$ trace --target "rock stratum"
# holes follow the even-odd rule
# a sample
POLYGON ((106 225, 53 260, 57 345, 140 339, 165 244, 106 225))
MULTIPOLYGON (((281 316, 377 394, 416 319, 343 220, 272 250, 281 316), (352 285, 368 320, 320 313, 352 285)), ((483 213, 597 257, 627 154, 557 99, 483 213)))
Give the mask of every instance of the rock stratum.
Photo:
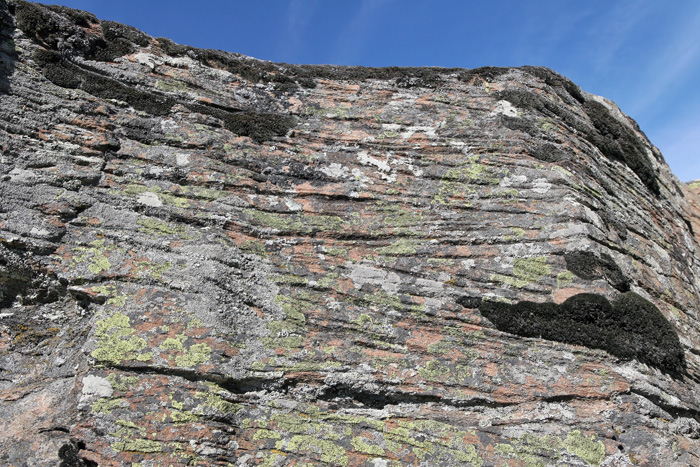
POLYGON ((232 53, 191 48, 68 8, 0 0, 1 53, 0 98, 0 464, 17 466, 320 465, 343 466, 700 466, 700 254, 700 198, 695 187, 679 182, 641 130, 610 101, 590 94, 551 70, 536 67, 463 69, 302 66, 272 63, 232 53))

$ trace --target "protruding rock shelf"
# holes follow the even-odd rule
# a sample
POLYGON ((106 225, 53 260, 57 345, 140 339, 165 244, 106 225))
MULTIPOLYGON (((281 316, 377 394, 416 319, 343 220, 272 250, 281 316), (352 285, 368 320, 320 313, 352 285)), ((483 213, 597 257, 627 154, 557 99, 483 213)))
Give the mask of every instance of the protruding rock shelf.
POLYGON ((697 187, 679 182, 641 130, 610 101, 590 94, 551 70, 536 67, 460 69, 305 66, 271 63, 232 53, 196 49, 64 7, 0 0, 0 464, 19 466, 223 465, 437 466, 687 466, 700 464, 700 271, 699 267, 700 203, 697 187))

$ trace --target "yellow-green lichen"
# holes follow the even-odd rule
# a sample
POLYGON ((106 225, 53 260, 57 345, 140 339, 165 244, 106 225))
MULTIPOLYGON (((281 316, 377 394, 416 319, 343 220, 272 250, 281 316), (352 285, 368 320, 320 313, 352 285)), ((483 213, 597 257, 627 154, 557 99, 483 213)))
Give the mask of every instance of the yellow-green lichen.
POLYGON ((416 254, 419 243, 413 240, 402 238, 385 247, 379 248, 377 252, 382 255, 398 256, 411 255, 416 254))
POLYGON ((154 279, 161 279, 164 272, 165 272, 173 268, 173 264, 169 261, 158 263, 147 261, 136 261, 135 264, 138 272, 140 273, 147 272, 150 277, 154 279))
POLYGON ((561 273, 557 275, 557 288, 562 288, 566 287, 571 284, 575 276, 572 272, 567 270, 567 271, 561 273))
POLYGON ((367 438, 358 436, 352 438, 351 443, 354 449, 359 452, 372 455, 383 456, 385 453, 384 449, 380 446, 371 444, 367 442, 367 438))
POLYGON ((135 384, 140 380, 137 376, 129 376, 121 375, 114 373, 110 373, 106 378, 110 383, 114 390, 123 392, 128 390, 135 384))
POLYGON ((74 256, 72 263, 72 266, 89 260, 88 270, 94 274, 100 274, 101 272, 109 270, 112 266, 105 252, 115 248, 105 247, 105 239, 98 239, 89 243, 90 247, 76 247, 75 251, 79 253, 74 256))
POLYGON ((113 285, 106 285, 104 286, 93 286, 92 290, 100 294, 106 295, 110 297, 106 302, 108 305, 112 305, 120 307, 124 306, 128 297, 125 295, 119 295, 117 292, 117 288, 113 285))
POLYGON ((146 342, 143 338, 133 335, 135 331, 130 327, 130 318, 122 313, 118 312, 107 318, 97 321, 95 328, 95 336, 97 343, 97 347, 91 354, 95 359, 101 362, 117 365, 126 360, 147 361, 151 359, 151 352, 141 353, 146 347, 146 342))
POLYGON ((321 461, 328 464, 344 467, 348 466, 349 460, 343 447, 331 440, 319 439, 315 436, 311 435, 294 435, 289 441, 281 440, 276 443, 276 449, 289 452, 302 453, 306 455, 310 455, 314 454, 318 455, 321 461))
POLYGON ((546 261, 546 257, 542 256, 537 257, 519 258, 514 259, 513 274, 519 279, 531 282, 538 282, 542 277, 551 273, 551 269, 546 261))
POLYGON ((253 223, 276 230, 308 233, 315 230, 322 231, 341 231, 348 223, 337 216, 315 215, 283 214, 250 209, 243 211, 253 223))
POLYGON ((308 278, 302 277, 295 275, 289 274, 287 275, 281 275, 271 276, 270 279, 273 282, 280 284, 295 285, 300 286, 304 286, 308 285, 308 278))
POLYGON ((183 348, 183 343, 188 337, 184 334, 180 334, 172 338, 167 338, 161 343, 160 348, 165 351, 182 351, 184 347, 183 348))
POLYGON ((194 395, 196 399, 204 399, 192 412, 196 414, 202 414, 208 410, 214 410, 220 413, 225 414, 238 413, 243 407, 239 404, 234 403, 225 399, 221 394, 226 392, 214 383, 205 383, 209 390, 206 392, 197 391, 194 395))
POLYGON ((124 399, 118 398, 100 398, 93 403, 91 407, 91 412, 96 413, 109 414, 115 409, 120 406, 124 399))
POLYGON ((437 354, 447 354, 454 351, 456 343, 449 339, 440 339, 442 340, 429 344, 427 347, 427 352, 434 355, 437 354))
POLYGON ((442 362, 438 360, 430 360, 423 366, 418 369, 419 374, 426 380, 437 381, 444 381, 446 375, 448 375, 450 371, 448 367, 442 362))
POLYGON ((247 240, 239 246, 239 249, 245 253, 252 254, 259 256, 266 256, 266 248, 264 243, 258 241, 252 240, 247 240))
POLYGON ((170 79, 168 80, 160 80, 156 83, 155 87, 162 91, 167 92, 183 92, 188 90, 188 85, 180 81, 170 79))
POLYGON ((504 240, 508 241, 517 239, 521 239, 525 234, 525 230, 521 228, 517 227, 511 227, 510 229, 512 233, 511 235, 504 236, 504 240))
POLYGON ((205 363, 211 359, 211 348, 205 343, 192 344, 189 348, 184 350, 182 354, 175 357, 176 365, 180 367, 193 367, 205 363))
POLYGON ((117 451, 123 451, 143 453, 154 453, 163 451, 163 446, 161 442, 145 439, 128 439, 120 441, 112 443, 111 447, 117 451))
POLYGON ((494 452, 502 457, 521 460, 526 467, 546 467, 552 460, 559 461, 564 453, 575 456, 590 466, 599 466, 605 456, 605 447, 601 441, 596 440, 594 436, 586 437, 577 430, 570 433, 564 438, 552 435, 538 436, 527 433, 516 439, 511 440, 510 444, 502 443, 495 445, 494 452))
POLYGON ((278 440, 282 438, 281 434, 275 431, 265 429, 261 429, 256 431, 253 437, 254 440, 267 439, 274 439, 278 440))
POLYGON ((564 445, 569 453, 573 454, 589 464, 595 466, 600 465, 605 456, 605 449, 604 445, 601 441, 597 441, 594 437, 587 437, 582 435, 580 431, 576 430, 568 434, 564 441, 564 445))
POLYGON ((184 227, 172 224, 149 217, 140 217, 137 222, 141 226, 140 231, 152 235, 164 236, 180 234, 186 230, 184 227))

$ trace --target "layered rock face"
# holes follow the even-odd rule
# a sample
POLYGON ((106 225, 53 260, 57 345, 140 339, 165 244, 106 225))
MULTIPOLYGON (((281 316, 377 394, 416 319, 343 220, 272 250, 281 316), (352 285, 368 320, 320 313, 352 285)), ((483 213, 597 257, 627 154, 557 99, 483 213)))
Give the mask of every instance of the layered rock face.
POLYGON ((219 465, 448 466, 700 466, 699 197, 672 175, 658 150, 611 101, 584 92, 564 77, 544 68, 375 69, 275 64, 235 54, 186 47, 71 9, 0 0, 2 71, 0 78, 0 464, 20 466, 219 465))

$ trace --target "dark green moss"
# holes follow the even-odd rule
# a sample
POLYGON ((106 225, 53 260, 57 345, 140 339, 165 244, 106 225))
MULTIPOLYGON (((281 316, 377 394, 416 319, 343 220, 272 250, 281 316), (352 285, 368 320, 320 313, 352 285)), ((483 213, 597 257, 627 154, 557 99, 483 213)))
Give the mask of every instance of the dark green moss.
MULTIPOLYGON (((593 100, 586 100, 582 107, 593 124, 593 128, 562 105, 533 93, 519 90, 504 90, 496 94, 498 99, 507 100, 517 107, 535 111, 547 117, 555 118, 580 134, 588 141, 597 147, 603 155, 609 159, 623 162, 633 171, 651 192, 658 195, 660 191, 657 179, 650 160, 641 141, 633 131, 618 121, 603 104, 593 100)), ((539 133, 532 123, 520 123, 511 118, 504 120, 506 126, 512 129, 523 131, 534 136, 539 133)))
POLYGON ((81 27, 90 27, 94 24, 96 24, 100 21, 90 12, 70 8, 59 5, 46 5, 45 8, 70 19, 75 24, 81 27))
POLYGON ((112 21, 102 21, 100 24, 104 39, 108 41, 113 41, 117 39, 125 39, 132 43, 142 47, 148 46, 150 41, 150 36, 135 28, 112 21))
POLYGON ((582 105, 585 101, 585 98, 582 93, 581 88, 567 78, 546 67, 525 66, 521 67, 528 72, 528 73, 538 78, 553 89, 565 101, 570 102, 570 98, 572 98, 582 105))
POLYGON ((627 292, 619 296, 611 303, 601 295, 584 293, 573 296, 561 304, 524 301, 513 304, 484 301, 479 307, 480 312, 494 324, 497 329, 524 337, 536 337, 603 350, 622 359, 636 359, 674 375, 685 373, 686 365, 684 354, 679 339, 672 326, 653 303, 632 292, 627 292))
POLYGON ((653 193, 658 195, 660 191, 657 179, 650 160, 643 145, 634 132, 616 119, 610 112, 605 105, 593 100, 587 100, 584 109, 594 125, 596 132, 589 133, 588 139, 599 148, 606 157, 624 162, 631 169, 653 193))
POLYGON ((482 299, 477 297, 463 296, 456 299, 458 304, 466 308, 475 309, 479 307, 482 303, 482 299))
POLYGON ((122 101, 127 103, 136 109, 158 116, 167 115, 175 101, 167 97, 139 90, 115 80, 102 75, 98 71, 90 69, 86 66, 80 66, 62 58, 60 54, 46 50, 35 53, 34 58, 43 68, 43 74, 51 82, 62 87, 74 89, 81 89, 97 97, 122 101))
POLYGON ((198 104, 188 104, 187 107, 191 110, 195 112, 216 117, 222 121, 225 128, 234 133, 243 136, 247 136, 259 143, 265 141, 269 140, 276 136, 284 136, 291 129, 295 126, 295 121, 293 116, 271 113, 262 113, 246 111, 242 111, 234 109, 225 109, 217 107, 198 104))
POLYGON ((613 287, 622 292, 628 291, 630 286, 629 281, 610 255, 603 253, 598 257, 593 252, 585 251, 568 252, 564 255, 568 269, 582 279, 589 280, 603 279, 608 281, 613 287))
POLYGON ((544 143, 534 147, 530 150, 530 154, 537 159, 547 162, 559 162, 571 159, 570 155, 566 152, 560 149, 556 145, 549 143, 544 143))
POLYGON ((56 15, 42 5, 32 3, 21 0, 17 0, 13 3, 15 7, 15 18, 17 27, 25 33, 28 37, 33 38, 41 43, 52 47, 56 47, 58 41, 65 33, 62 29, 56 15))

